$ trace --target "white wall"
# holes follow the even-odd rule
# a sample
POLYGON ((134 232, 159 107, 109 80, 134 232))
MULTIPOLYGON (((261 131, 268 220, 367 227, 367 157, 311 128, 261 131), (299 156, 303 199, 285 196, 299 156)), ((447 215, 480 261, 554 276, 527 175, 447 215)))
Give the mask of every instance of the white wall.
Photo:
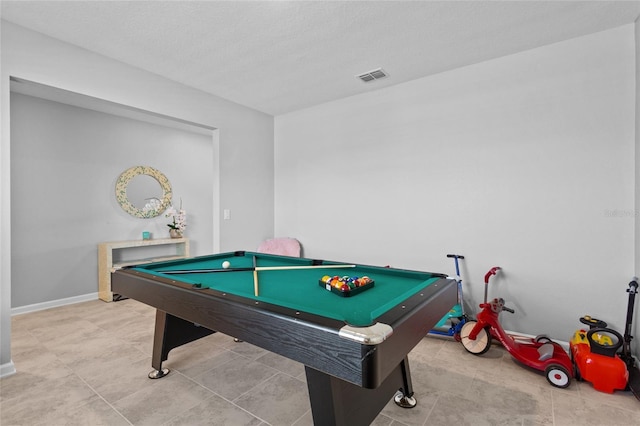
MULTIPOLYGON (((13 142, 11 155, 12 221, 12 308, 97 293, 97 242, 141 239, 142 230, 151 231, 155 238, 168 238, 168 219, 163 215, 150 219, 136 218, 126 213, 117 203, 114 190, 117 177, 125 170, 134 165, 147 165, 162 171, 172 184, 175 205, 183 204, 188 213, 188 226, 185 236, 190 237, 191 255, 203 255, 213 252, 213 139, 210 131, 208 136, 18 94, 11 93, 11 137, 13 142)), ((165 254, 176 248, 163 246, 165 254)), ((138 253, 137 256, 150 256, 157 253, 138 253)))
POLYGON ((219 175, 211 185, 215 200, 220 199, 214 207, 213 228, 220 230, 214 237, 214 249, 224 251, 238 249, 255 248, 263 238, 273 236, 273 117, 165 79, 158 76, 2 21, 0 59, 2 63, 0 83, 1 134, 0 155, 0 376, 13 372, 10 347, 11 255, 11 187, 10 86, 11 76, 168 116, 218 129, 214 142, 214 155, 219 163, 219 175), (220 209, 231 209, 231 221, 220 220, 220 209))
POLYGON ((634 25, 630 25, 532 50, 276 117, 275 133, 276 183, 276 235, 299 237, 307 256, 415 269, 454 273, 453 262, 444 256, 451 252, 466 255, 463 270, 465 296, 475 312, 482 298, 484 273, 493 266, 503 266, 503 274, 491 282, 490 296, 502 296, 517 313, 501 315, 506 329, 532 334, 546 333, 565 342, 580 325, 578 318, 586 313, 602 319, 618 330, 623 330, 627 283, 634 273, 634 170, 635 66, 634 25))

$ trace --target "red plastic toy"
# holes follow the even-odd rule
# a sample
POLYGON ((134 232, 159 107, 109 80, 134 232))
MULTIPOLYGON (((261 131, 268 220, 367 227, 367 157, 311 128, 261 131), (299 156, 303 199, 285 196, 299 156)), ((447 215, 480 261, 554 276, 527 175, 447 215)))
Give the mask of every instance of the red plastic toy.
POLYGON ((543 335, 532 338, 519 337, 508 335, 502 327, 499 321, 499 315, 503 310, 514 314, 514 310, 504 306, 504 298, 495 298, 488 304, 487 299, 487 291, 489 278, 497 273, 502 268, 494 267, 485 274, 485 286, 484 303, 480 304, 481 311, 477 316, 477 320, 469 320, 463 326, 461 332, 461 341, 466 350, 472 354, 479 355, 488 351, 493 338, 498 339, 514 359, 528 367, 544 372, 549 383, 554 386, 564 388, 569 387, 573 374, 573 366, 567 352, 558 344, 543 335))
POLYGON ((623 338, 617 331, 607 328, 607 322, 586 316, 579 319, 584 324, 589 325, 589 329, 580 329, 575 332, 570 342, 570 350, 576 368, 575 375, 577 380, 583 379, 592 383, 594 389, 607 393, 612 393, 616 390, 624 390, 627 385, 629 375, 626 364, 617 353, 623 342, 623 338))

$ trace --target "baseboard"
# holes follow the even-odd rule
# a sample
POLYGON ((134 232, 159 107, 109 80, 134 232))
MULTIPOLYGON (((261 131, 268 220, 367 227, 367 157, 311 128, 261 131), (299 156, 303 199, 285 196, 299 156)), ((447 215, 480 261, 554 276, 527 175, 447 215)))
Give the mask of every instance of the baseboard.
POLYGON ((0 365, 0 378, 4 378, 12 375, 16 373, 16 369, 14 364, 11 360, 10 362, 0 365))
POLYGON ((17 315, 29 313, 48 309, 83 302, 94 300, 98 299, 98 292, 83 295, 50 301, 27 305, 21 307, 11 308, 11 315, 17 315))

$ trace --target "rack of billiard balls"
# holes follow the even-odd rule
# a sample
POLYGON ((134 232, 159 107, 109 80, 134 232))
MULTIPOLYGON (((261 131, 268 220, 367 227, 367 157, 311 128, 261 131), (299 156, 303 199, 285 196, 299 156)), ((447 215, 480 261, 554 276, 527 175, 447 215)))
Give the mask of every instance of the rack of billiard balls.
POLYGON ((374 286, 374 281, 370 278, 366 276, 361 277, 339 276, 333 276, 325 275, 319 280, 319 285, 327 290, 344 297, 348 297, 369 289, 374 286))

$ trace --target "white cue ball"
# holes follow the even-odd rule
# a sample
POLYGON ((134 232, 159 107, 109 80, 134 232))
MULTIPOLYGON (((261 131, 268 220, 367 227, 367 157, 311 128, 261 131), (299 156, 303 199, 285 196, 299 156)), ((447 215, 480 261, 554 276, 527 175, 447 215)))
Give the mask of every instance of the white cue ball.
POLYGON ((222 267, 225 269, 229 268, 230 267, 230 263, 229 261, 225 261, 222 263, 222 267))

